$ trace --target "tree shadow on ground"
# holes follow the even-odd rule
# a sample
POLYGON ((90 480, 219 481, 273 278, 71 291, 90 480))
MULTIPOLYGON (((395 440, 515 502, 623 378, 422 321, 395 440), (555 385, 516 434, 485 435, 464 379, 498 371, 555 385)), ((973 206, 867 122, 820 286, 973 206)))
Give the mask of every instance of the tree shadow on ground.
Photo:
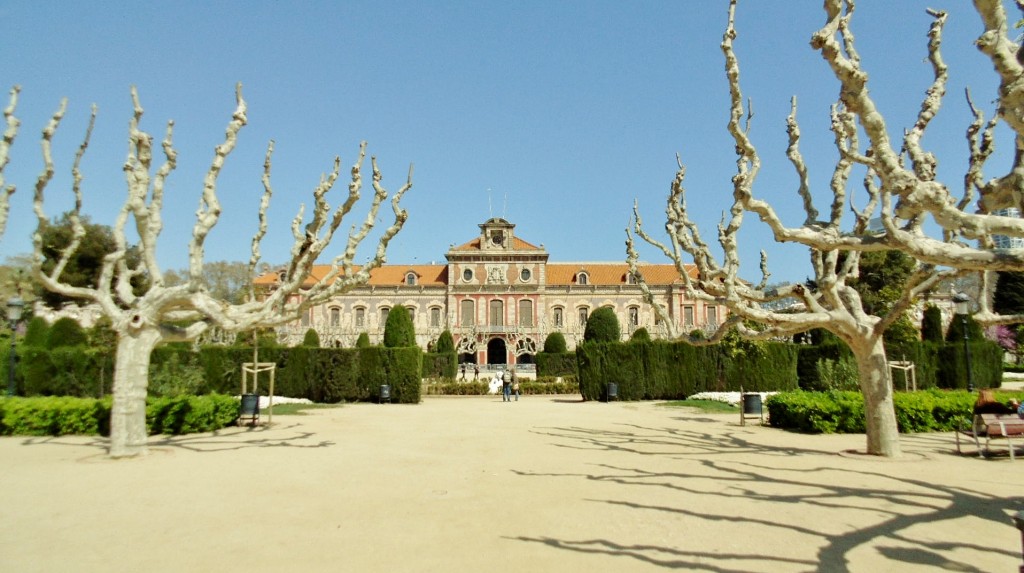
MULTIPOLYGON (((994 541, 958 531, 952 521, 966 517, 1012 527, 1007 511, 1024 508, 1024 496, 1000 497, 965 487, 896 475, 885 467, 906 462, 872 458, 857 462, 838 463, 835 453, 805 448, 768 446, 751 440, 752 430, 736 427, 706 432, 682 428, 622 424, 619 431, 576 427, 534 429, 536 433, 558 439, 553 446, 639 456, 636 464, 592 464, 594 471, 571 473, 514 472, 524 477, 560 477, 617 484, 625 495, 643 488, 663 488, 679 493, 682 500, 705 495, 721 501, 722 511, 699 511, 683 507, 652 505, 628 499, 589 499, 585 501, 650 513, 683 516, 687 523, 728 523, 746 531, 784 530, 810 537, 816 550, 813 561, 783 560, 819 572, 850 572, 852 553, 869 547, 897 568, 902 562, 959 571, 984 571, 975 564, 958 558, 965 551, 1005 556, 1010 563, 1020 556, 1018 547, 994 547, 994 541), (852 520, 832 520, 822 529, 798 518, 812 512, 835 512, 870 520, 870 524, 853 525, 852 520), (773 512, 771 518, 743 515, 736 503, 767 503, 798 508, 773 512), (949 521, 949 539, 922 538, 911 528, 949 521), (678 471, 643 469, 654 456, 678 460, 678 471), (779 457, 803 456, 801 463, 779 463, 779 457)), ((576 552, 622 556, 667 567, 715 571, 743 571, 732 568, 737 561, 770 562, 779 558, 770 555, 684 550, 675 547, 621 544, 611 539, 574 540, 521 535, 512 539, 576 552)), ((948 451, 950 445, 948 433, 902 436, 908 450, 948 451)))
MULTIPOLYGON (((264 426, 250 427, 231 427, 212 432, 180 435, 157 435, 149 437, 148 444, 149 448, 171 448, 202 453, 211 453, 252 448, 286 447, 293 448, 322 448, 335 445, 333 441, 322 440, 318 442, 313 440, 316 434, 308 431, 291 431, 301 426, 297 424, 282 426, 276 424, 269 428, 264 426)), ((88 441, 83 441, 81 437, 59 436, 47 436, 45 437, 27 437, 20 444, 27 446, 43 445, 83 447, 101 450, 105 454, 109 449, 109 438, 98 436, 90 437, 88 441)))

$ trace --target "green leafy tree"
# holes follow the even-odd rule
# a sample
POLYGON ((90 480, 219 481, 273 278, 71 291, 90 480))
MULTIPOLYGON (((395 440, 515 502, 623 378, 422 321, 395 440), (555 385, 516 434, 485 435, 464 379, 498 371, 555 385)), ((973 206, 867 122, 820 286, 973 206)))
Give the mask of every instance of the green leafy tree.
POLYGON ((592 312, 587 321, 584 332, 584 342, 614 342, 619 341, 621 333, 619 322, 614 310, 610 307, 601 307, 592 312))
POLYGON ((943 342, 943 332, 941 311, 936 305, 928 304, 924 310, 921 327, 921 340, 928 342, 943 342))
POLYGON ((451 333, 449 330, 445 330, 439 336, 434 349, 436 353, 454 353, 455 351, 454 341, 451 333))
POLYGON ((47 345, 48 333, 50 327, 46 320, 40 317, 34 317, 27 322, 26 333, 21 343, 27 346, 38 347, 43 347, 47 345))
POLYGON ((319 336, 315 329, 311 328, 306 331, 301 345, 304 347, 319 348, 320 346, 320 341, 319 336))
POLYGON ((389 312, 385 325, 383 342, 384 346, 390 348, 416 346, 415 334, 412 322, 408 312, 403 307, 395 307, 389 312))
POLYGON ((883 316, 902 295, 908 280, 915 268, 917 262, 910 255, 898 250, 868 252, 860 253, 858 278, 848 282, 860 295, 865 313, 883 316))
POLYGON ((1024 272, 999 272, 993 297, 993 311, 999 314, 1024 314, 1024 272))
MULTIPOLYGON (((62 282, 72 287, 95 287, 106 256, 116 250, 116 243, 112 230, 109 226, 91 223, 87 216, 80 216, 85 233, 78 248, 68 260, 61 274, 62 282)), ((42 270, 46 273, 50 273, 60 259, 62 251, 71 244, 73 236, 73 225, 68 212, 41 225, 40 234, 42 241, 42 270)), ((70 298, 37 285, 34 294, 50 307, 57 309, 67 302, 80 302, 76 299, 70 298)), ((133 267, 137 266, 140 258, 136 247, 129 247, 125 260, 133 267)), ((137 293, 142 293, 146 284, 142 274, 132 279, 131 283, 137 293)))
MULTIPOLYGON (((211 296, 235 304, 245 302, 249 287, 252 282, 248 263, 242 262, 215 261, 203 263, 202 278, 211 296)), ((165 273, 164 278, 166 285, 173 286, 187 282, 188 276, 188 269, 176 271, 172 270, 165 273)))
POLYGON ((60 347, 83 346, 87 344, 88 340, 86 332, 77 321, 69 317, 63 317, 55 321, 48 331, 46 338, 46 347, 51 349, 60 347))
POLYGON ((548 353, 563 353, 567 352, 567 345, 564 336, 561 332, 556 331, 551 333, 546 337, 543 348, 543 352, 548 353))
POLYGON ((367 348, 371 347, 371 343, 368 334, 365 332, 361 332, 357 338, 355 345, 356 348, 367 348))
MULTIPOLYGON (((957 314, 953 318, 947 331, 945 341, 951 343, 961 343, 964 339, 964 315, 957 314)), ((983 330, 979 324, 971 316, 967 314, 966 319, 967 337, 970 342, 985 341, 983 330)))
POLYGON ((904 345, 920 341, 920 335, 918 330, 908 316, 904 315, 897 319, 887 328, 883 334, 883 339, 887 344, 898 345, 904 345))
POLYGON ((650 342, 651 338, 649 333, 646 328, 642 327, 635 330, 631 336, 630 341, 633 342, 650 342))

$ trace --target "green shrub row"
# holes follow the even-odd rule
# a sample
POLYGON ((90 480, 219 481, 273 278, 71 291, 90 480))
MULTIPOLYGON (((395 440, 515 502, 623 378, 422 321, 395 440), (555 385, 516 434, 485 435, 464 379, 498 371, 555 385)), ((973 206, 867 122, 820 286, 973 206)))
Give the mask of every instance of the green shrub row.
MULTIPOLYGON (((917 342, 886 347, 889 361, 909 361, 914 363, 916 387, 920 389, 936 388, 953 389, 967 389, 966 357, 962 343, 917 342)), ((847 346, 834 340, 818 345, 799 345, 797 369, 800 389, 812 391, 824 391, 832 389, 821 377, 817 367, 819 361, 836 361, 853 360, 852 353, 847 346)), ((989 341, 969 342, 973 380, 975 388, 1000 388, 1003 372, 1003 350, 997 343, 989 341)), ((894 389, 907 389, 907 372, 896 369, 892 372, 894 389)))
POLYGON ((538 376, 556 376, 577 375, 577 358, 575 352, 538 352, 536 356, 537 370, 538 376))
MULTIPOLYGON (((777 394, 767 399, 770 426, 811 433, 865 433, 864 401, 861 392, 817 392, 795 391, 777 394)), ((960 427, 963 421, 970 418, 976 394, 955 390, 932 389, 918 392, 895 392, 894 405, 899 431, 905 433, 941 431, 951 431, 960 427)), ((1024 399, 1024 393, 1000 392, 999 399, 1007 403, 1011 398, 1024 399)))
POLYGON ((459 367, 457 354, 453 351, 448 352, 429 352, 423 354, 422 370, 421 374, 423 378, 439 377, 444 378, 454 378, 458 372, 459 367))
POLYGON ((586 400, 607 400, 607 384, 617 383, 619 400, 682 399, 696 393, 708 391, 736 391, 740 389, 755 391, 775 391, 796 389, 797 346, 792 344, 768 343, 745 349, 741 356, 733 355, 729 349, 719 345, 700 347, 681 342, 654 341, 649 343, 640 342, 624 343, 586 343, 577 347, 580 392, 586 400))
MULTIPOLYGON (((422 393, 426 395, 487 395, 490 385, 486 382, 462 382, 451 380, 431 380, 423 383, 422 393)), ((545 380, 520 380, 520 395, 578 394, 579 390, 578 383, 572 378, 558 382, 552 378, 545 380)))
MULTIPOLYGON (((44 397, 10 397, 0 399, 0 435, 22 435, 45 436, 74 435, 108 435, 112 398, 44 397)), ((239 403, 236 397, 212 394, 204 396, 188 396, 148 399, 146 417, 148 434, 163 434, 172 435, 213 431, 234 424, 239 412, 239 403)))
MULTIPOLYGON (((417 347, 392 348, 374 347, 355 349, 260 347, 259 362, 274 364, 275 394, 324 402, 377 400, 380 384, 391 384, 393 400, 409 403, 418 403, 423 354, 417 347)), ((149 395, 168 397, 214 393, 236 395, 241 391, 242 375, 241 365, 253 361, 253 348, 241 347, 208 346, 195 353, 188 344, 168 344, 157 347, 152 353, 149 374, 149 395)), ((24 396, 56 396, 97 397, 111 394, 112 389, 114 354, 109 350, 96 350, 78 346, 49 350, 39 347, 24 347, 19 350, 17 393, 24 396)), ((455 354, 436 355, 435 366, 454 375, 455 354)), ((258 378, 259 394, 268 394, 270 373, 262 372, 258 378)), ((251 373, 247 378, 250 393, 254 383, 251 373)))

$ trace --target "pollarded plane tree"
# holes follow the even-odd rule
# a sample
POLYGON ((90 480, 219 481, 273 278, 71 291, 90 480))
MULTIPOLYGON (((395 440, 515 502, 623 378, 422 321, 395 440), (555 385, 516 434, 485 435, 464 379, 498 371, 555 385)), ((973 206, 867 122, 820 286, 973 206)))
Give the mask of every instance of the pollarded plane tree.
MULTIPOLYGON (((352 225, 341 253, 332 258, 330 271, 320 279, 311 278, 311 267, 330 245, 340 225, 359 200, 363 184, 362 167, 367 147, 364 141, 351 171, 347 197, 332 209, 326 198, 340 176, 341 162, 337 157, 331 170, 313 191, 313 212, 307 224, 303 205, 290 225, 294 239, 290 259, 277 289, 257 296, 253 289, 245 302, 233 303, 213 297, 203 280, 205 240, 221 216, 217 185, 221 167, 236 145, 238 133, 248 120, 240 84, 236 89, 237 106, 205 176, 189 248, 187 277, 180 284, 168 285, 157 262, 157 241, 163 226, 161 215, 166 178, 175 170, 177 153, 173 144, 173 122, 168 122, 161 145, 163 160, 156 166, 152 136, 139 128, 143 113, 136 91, 131 89, 134 112, 129 128, 129 153, 124 166, 128 193, 113 226, 116 249, 104 258, 96 286, 74 287, 61 282, 61 273, 84 233, 80 218, 83 202, 81 164, 96 116, 95 107, 85 137, 75 156, 72 169, 72 190, 76 204, 70 215, 74 237, 50 272, 44 272, 40 232, 47 220, 44 210, 44 191, 55 170, 49 144, 64 114, 66 99, 42 132, 43 171, 37 179, 33 204, 40 225, 34 235, 33 273, 47 289, 98 305, 117 334, 117 344, 111 420, 110 454, 117 458, 146 453, 145 403, 151 350, 163 342, 192 340, 211 327, 237 332, 277 326, 294 320, 305 310, 367 281, 371 270, 384 263, 387 245, 403 227, 408 215, 398 202, 411 186, 412 167, 404 184, 391 198, 394 222, 380 234, 372 259, 362 265, 354 266, 355 252, 374 227, 378 211, 388 198, 375 158, 371 157, 373 196, 363 223, 352 225), (127 229, 133 222, 140 256, 134 266, 126 256, 129 250, 127 229), (131 279, 141 274, 148 278, 148 288, 140 294, 133 291, 131 279)), ((265 155, 258 229, 251 243, 250 276, 260 260, 260 244, 267 231, 267 212, 272 194, 271 165, 274 144, 270 141, 265 155)))
POLYGON ((17 105, 17 101, 21 86, 15 86, 10 90, 9 103, 4 109, 3 114, 5 122, 4 132, 0 141, 0 238, 4 234, 9 215, 10 197, 15 191, 15 186, 7 184, 4 177, 4 169, 9 161, 9 150, 16 137, 20 123, 14 115, 17 105))
MULTIPOLYGON (((786 335, 812 328, 828 329, 847 343, 856 357, 865 407, 868 453, 898 457, 900 448, 882 334, 913 302, 915 297, 947 279, 971 271, 1024 269, 1024 249, 991 250, 991 234, 1024 237, 1024 220, 991 214, 995 209, 1021 205, 1024 120, 1021 87, 1022 68, 1016 58, 1017 44, 1009 39, 1005 13, 999 0, 977 0, 974 5, 986 26, 977 46, 990 56, 1001 79, 998 113, 988 122, 967 98, 976 119, 967 129, 970 159, 961 198, 936 179, 936 158, 922 148, 921 139, 942 103, 948 74, 940 49, 946 13, 933 11, 927 51, 934 76, 912 126, 896 149, 884 118, 867 91, 868 76, 861 63, 850 26, 855 3, 842 0, 825 1, 826 25, 812 36, 812 45, 829 65, 839 85, 839 97, 830 114, 838 157, 830 180, 831 204, 825 217, 814 207, 807 168, 800 151, 795 97, 787 123, 788 140, 787 157, 795 169, 806 219, 797 227, 786 226, 771 205, 753 195, 753 187, 762 162, 749 136, 750 115, 744 124, 745 109, 739 79, 739 63, 733 50, 736 0, 732 0, 722 46, 730 92, 729 132, 736 145, 737 171, 733 178, 733 203, 717 232, 723 258, 718 260, 687 213, 683 180, 686 172, 681 163, 668 198, 666 229, 669 241, 661 242, 645 232, 636 206, 633 231, 645 241, 661 249, 682 271, 685 257, 691 258, 699 273, 693 281, 682 272, 689 294, 725 305, 732 315, 725 325, 752 339, 786 335), (755 215, 772 230, 775 241, 809 246, 814 288, 802 285, 767 290, 767 261, 762 253, 762 281, 757 285, 739 278, 738 234, 747 212, 755 215), (857 277, 860 252, 899 249, 915 258, 917 265, 898 299, 884 314, 870 315, 850 282, 857 277), (994 127, 1003 121, 1016 133, 1017 153, 1011 174, 985 182, 981 169, 992 152, 994 127), (791 312, 770 311, 764 304, 789 296, 800 302, 791 312), (857 208, 850 190, 854 172, 863 173, 858 186, 864 189, 863 207, 857 208), (977 212, 968 212, 977 191, 980 197, 977 212), (744 320, 761 324, 761 331, 745 327, 744 320), (868 225, 873 219, 882 221, 881 231, 868 225), (934 222, 939 230, 929 235, 927 222, 934 222)), ((635 268, 637 258, 631 231, 627 229, 627 258, 635 268)), ((668 323, 667 312, 654 305, 668 323)))

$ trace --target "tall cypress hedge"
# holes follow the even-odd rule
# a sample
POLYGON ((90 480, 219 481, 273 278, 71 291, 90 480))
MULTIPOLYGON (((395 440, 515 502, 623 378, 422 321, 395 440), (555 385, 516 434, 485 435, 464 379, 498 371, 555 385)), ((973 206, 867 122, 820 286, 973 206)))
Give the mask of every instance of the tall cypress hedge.
POLYGON ((717 345, 697 347, 683 342, 654 341, 650 343, 586 343, 577 348, 580 391, 585 400, 606 399, 608 383, 618 384, 618 398, 624 400, 659 399, 681 399, 693 394, 706 391, 770 390, 788 390, 797 388, 796 362, 797 358, 796 346, 787 344, 764 344, 761 351, 749 353, 740 358, 730 358, 727 350, 717 345))

